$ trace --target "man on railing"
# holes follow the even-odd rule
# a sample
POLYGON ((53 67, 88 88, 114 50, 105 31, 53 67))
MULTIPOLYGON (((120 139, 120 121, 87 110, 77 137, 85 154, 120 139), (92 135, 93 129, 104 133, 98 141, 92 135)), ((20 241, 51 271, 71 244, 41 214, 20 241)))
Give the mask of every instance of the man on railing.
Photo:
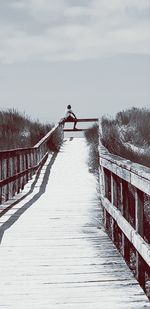
POLYGON ((65 115, 65 117, 59 122, 64 125, 66 123, 64 122, 69 122, 73 121, 74 123, 73 131, 74 130, 76 130, 77 117, 76 116, 72 110, 71 107, 71 105, 68 105, 67 108, 65 115))

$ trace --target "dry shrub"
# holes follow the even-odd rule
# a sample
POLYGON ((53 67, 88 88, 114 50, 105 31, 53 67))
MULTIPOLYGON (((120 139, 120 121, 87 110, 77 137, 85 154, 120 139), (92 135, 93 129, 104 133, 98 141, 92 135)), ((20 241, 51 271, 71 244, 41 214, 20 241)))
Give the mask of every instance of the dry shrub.
POLYGON ((87 142, 90 147, 89 163, 90 171, 97 175, 98 175, 99 163, 98 145, 98 140, 99 136, 98 129, 98 125, 95 124, 94 126, 85 131, 85 137, 87 141, 87 142))
MULTIPOLYGON (((13 109, 10 109, 6 110, 1 110, 0 113, 0 150, 4 150, 20 148, 31 147, 35 145, 42 138, 52 129, 53 125, 49 124, 42 124, 38 121, 40 120, 34 121, 30 120, 30 119, 27 115, 19 113, 17 110, 13 109)), ((58 148, 57 141, 59 138, 56 136, 57 134, 53 138, 53 144, 55 144, 55 148, 58 148)))
POLYGON ((120 156, 124 158, 143 165, 150 167, 150 155, 148 150, 143 153, 139 151, 135 152, 131 147, 126 147, 117 128, 125 125, 127 126, 127 130, 124 135, 124 140, 127 141, 131 140, 133 144, 141 147, 150 146, 150 125, 149 127, 150 119, 150 111, 146 109, 141 109, 133 108, 126 111, 120 112, 117 114, 115 119, 109 119, 105 117, 102 117, 102 142, 105 147, 112 153, 120 156))

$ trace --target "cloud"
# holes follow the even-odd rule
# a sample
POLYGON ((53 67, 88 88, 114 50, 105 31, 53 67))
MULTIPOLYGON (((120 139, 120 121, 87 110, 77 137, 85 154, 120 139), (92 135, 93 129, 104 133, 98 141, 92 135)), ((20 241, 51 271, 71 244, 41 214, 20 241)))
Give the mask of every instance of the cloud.
POLYGON ((149 26, 150 4, 149 0, 92 0, 82 1, 84 0, 20 0, 1 0, 0 9, 0 63, 11 63, 34 60, 53 61, 95 59, 118 54, 149 54, 150 50, 150 39, 149 26))

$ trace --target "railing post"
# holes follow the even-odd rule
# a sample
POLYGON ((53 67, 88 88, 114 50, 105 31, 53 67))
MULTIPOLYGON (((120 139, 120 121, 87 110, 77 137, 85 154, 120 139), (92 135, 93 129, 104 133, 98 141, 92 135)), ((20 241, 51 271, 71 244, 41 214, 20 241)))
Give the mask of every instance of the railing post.
MULTIPOLYGON (((28 155, 28 164, 29 168, 30 168, 32 163, 31 160, 31 149, 28 155)), ((33 178, 32 177, 32 174, 31 169, 29 172, 29 179, 33 178)))
MULTIPOLYGON (((10 169, 9 168, 9 163, 10 165, 9 159, 9 155, 6 160, 6 178, 10 177, 9 176, 10 169)), ((9 184, 7 184, 6 187, 6 202, 9 198, 9 184)))
POLYGON ((104 169, 104 175, 105 189, 105 196, 110 202, 111 200, 111 173, 106 169, 104 169))
MULTIPOLYGON (((128 184, 125 180, 122 180, 122 211, 123 215, 128 222, 129 220, 129 204, 128 197, 129 193, 128 184)), ((123 254, 124 257, 128 264, 130 263, 130 243, 125 235, 123 233, 122 238, 123 254)))
POLYGON ((125 235, 123 233, 122 236, 122 254, 124 258, 129 265, 130 262, 130 249, 129 242, 125 235))
MULTIPOLYGON (((144 211, 144 196, 143 192, 138 189, 136 189, 135 192, 135 228, 138 234, 142 237, 143 237, 144 233, 143 223, 144 211)), ((142 287, 145 289, 145 271, 144 262, 142 258, 138 252, 136 250, 136 275, 137 279, 142 287)))
MULTIPOLYGON (((20 153, 18 153, 17 156, 17 173, 20 173, 20 153)), ((17 193, 19 193, 21 188, 21 178, 19 177, 17 181, 18 183, 18 189, 17 193)))
POLYGON ((101 165, 100 172, 100 191, 102 196, 105 196, 105 180, 104 169, 101 165))
POLYGON ((138 233, 143 237, 144 231, 143 226, 144 210, 144 196, 143 192, 138 189, 136 189, 135 194, 135 228, 138 233))
MULTIPOLYGON (((13 158, 13 171, 12 172, 14 176, 17 172, 17 158, 16 154, 13 158)), ((16 180, 17 181, 13 181, 13 190, 12 188, 13 192, 13 197, 17 191, 18 193, 18 181, 16 180)))
POLYGON ((143 289, 145 290, 145 264, 142 257, 140 255, 136 250, 136 277, 143 289))
MULTIPOLYGON (((114 183, 113 174, 111 171, 111 202, 114 206, 114 183)), ((113 218, 112 219, 112 223, 111 227, 112 233, 112 240, 114 243, 115 239, 115 222, 113 218)))
MULTIPOLYGON (((25 157, 25 169, 28 170, 28 155, 26 152, 25 157)), ((27 183, 29 179, 28 175, 28 171, 26 173, 26 183, 27 183)))
MULTIPOLYGON (((24 170, 24 154, 21 154, 21 172, 25 171, 24 170)), ((22 176, 21 179, 21 190, 25 189, 24 188, 24 176, 22 176)))
MULTIPOLYGON (((9 177, 13 176, 13 159, 10 155, 9 160, 9 177)), ((12 198, 13 196, 13 184, 12 180, 9 184, 8 182, 9 192, 9 198, 12 198)))
MULTIPOLYGON (((0 180, 2 180, 2 160, 0 160, 0 180)), ((2 188, 0 185, 0 205, 2 202, 2 188)))
MULTIPOLYGON (((2 179, 5 179, 7 176, 7 162, 5 158, 3 159, 2 160, 2 179)), ((7 186, 8 185, 3 185, 2 188, 2 202, 5 202, 6 200, 7 186)))
MULTIPOLYGON (((120 177, 119 179, 120 183, 120 210, 123 217, 123 181, 120 177)), ((125 236, 123 232, 121 230, 121 253, 124 257, 124 253, 125 241, 124 236, 125 236)))
POLYGON ((105 208, 103 208, 103 223, 106 230, 107 228, 107 212, 105 208))
POLYGON ((118 207, 117 192, 117 184, 116 175, 113 175, 112 179, 113 183, 113 205, 116 207, 118 207))
MULTIPOLYGON (((30 160, 31 168, 34 164, 34 162, 33 151, 31 151, 30 156, 30 160)), ((32 169, 31 174, 31 179, 32 177, 34 172, 33 171, 32 169)))
POLYGON ((111 171, 111 202, 114 206, 114 185, 113 174, 111 171))
POLYGON ((123 208, 124 208, 123 201, 123 181, 120 177, 120 209, 122 216, 124 211, 123 208))
MULTIPOLYGON (((111 172, 111 203, 116 207, 118 207, 118 189, 117 176, 111 172)), ((113 218, 112 220, 112 239, 116 246, 119 247, 119 231, 118 226, 115 220, 113 218)))
POLYGON ((123 215, 128 222, 129 220, 129 199, 128 201, 129 194, 128 183, 124 180, 122 180, 122 184, 123 196, 123 215))

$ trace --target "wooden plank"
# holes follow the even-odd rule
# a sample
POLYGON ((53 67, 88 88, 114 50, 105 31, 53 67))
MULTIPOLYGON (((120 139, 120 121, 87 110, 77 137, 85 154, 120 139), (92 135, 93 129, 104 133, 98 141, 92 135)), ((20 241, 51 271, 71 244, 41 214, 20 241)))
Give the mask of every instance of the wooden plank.
POLYGON ((63 129, 64 132, 79 132, 86 131, 88 129, 63 129))
POLYGON ((55 131, 58 129, 59 125, 58 123, 56 126, 55 126, 42 138, 33 148, 37 149, 49 140, 55 131))
POLYGON ((134 174, 136 173, 131 172, 131 184, 137 188, 138 189, 149 195, 150 195, 150 180, 148 179, 146 179, 141 176, 134 174))
POLYGON ((149 195, 150 195, 150 168, 137 164, 125 159, 110 153, 108 151, 104 146, 100 144, 99 147, 100 165, 101 165, 111 171, 122 179, 127 181, 140 190, 149 195))
POLYGON ((36 174, 32 178, 26 185, 23 191, 21 191, 21 193, 16 194, 14 197, 0 205, 0 225, 1 227, 1 223, 6 221, 5 218, 4 214, 8 215, 5 213, 9 212, 8 216, 10 217, 11 215, 10 208, 13 213, 17 203, 17 209, 21 208, 21 205, 20 207, 19 202, 23 200, 26 196, 30 194, 30 199, 31 197, 31 193, 33 190, 33 188, 38 186, 38 181, 40 169, 41 169, 41 172, 40 179, 45 172, 46 166, 49 164, 51 164, 51 160, 53 160, 53 158, 54 154, 49 154, 48 158, 43 167, 39 166, 39 168, 36 174))
POLYGON ((150 267, 150 247, 146 242, 137 232, 127 221, 122 215, 120 211, 112 204, 110 203, 108 199, 102 196, 101 195, 102 204, 103 206, 111 216, 117 223, 119 227, 125 235, 133 245, 138 252, 143 258, 149 267, 150 267))
POLYGON ((143 238, 144 234, 144 193, 137 189, 135 192, 135 226, 137 233, 139 233, 143 238))
POLYGON ((1 293, 0 302, 0 307, 20 309, 20 304, 22 309, 42 308, 47 309, 51 308, 56 309, 73 309, 80 308, 89 309, 110 308, 121 309, 131 308, 138 309, 148 307, 149 303, 144 293, 132 275, 124 261, 116 249, 103 229, 99 199, 97 197, 97 187, 96 178, 90 173, 86 164, 88 156, 86 143, 84 139, 80 139, 67 140, 64 144, 51 170, 50 176, 48 180, 49 167, 42 182, 42 186, 36 187, 31 200, 27 198, 22 205, 23 209, 28 208, 20 218, 21 208, 18 213, 17 210, 9 217, 3 216, 0 221, 1 227, 4 233, 0 249, 0 289, 1 293), (12 226, 9 225, 14 222, 12 226))
POLYGON ((74 124, 75 120, 77 122, 96 122, 100 119, 96 118, 83 118, 85 119, 81 119, 69 120, 65 121, 68 122, 73 122, 74 124))
POLYGON ((34 147, 26 148, 22 148, 13 150, 3 151, 0 152, 0 166, 2 170, 0 177, 0 204, 7 200, 17 193, 24 189, 25 185, 32 176, 45 161, 48 155, 48 147, 47 143, 52 136, 55 132, 55 131, 59 129, 63 132, 62 125, 57 124, 54 128, 43 137, 34 147), (11 169, 12 163, 16 157, 17 159, 16 168, 11 169), (38 162, 34 159, 38 157, 39 158, 38 162), (3 167, 6 172, 6 176, 3 171, 3 167), (6 169, 4 165, 6 161, 6 169), (10 169, 15 172, 10 172, 10 169))

